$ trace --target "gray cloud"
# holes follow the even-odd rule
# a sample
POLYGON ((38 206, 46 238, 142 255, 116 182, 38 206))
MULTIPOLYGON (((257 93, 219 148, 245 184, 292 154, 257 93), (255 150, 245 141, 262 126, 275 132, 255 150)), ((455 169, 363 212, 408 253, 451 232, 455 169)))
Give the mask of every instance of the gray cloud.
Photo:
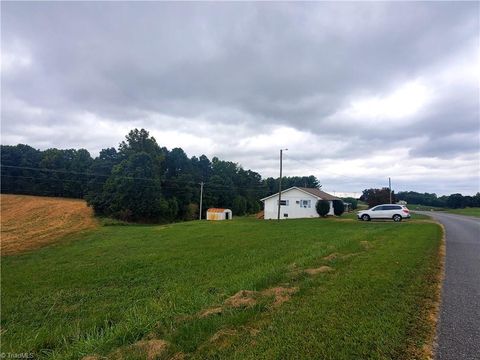
POLYGON ((115 146, 130 127, 143 126, 150 130, 163 145, 183 147, 191 155, 205 153, 236 161, 265 175, 275 175, 277 149, 283 145, 291 147, 290 173, 315 172, 330 187, 340 187, 337 191, 359 190, 383 177, 405 173, 411 164, 430 158, 435 160, 417 169, 404 184, 419 190, 442 191, 450 186, 453 191, 475 192, 479 190, 476 177, 454 178, 445 169, 457 163, 478 175, 479 94, 478 79, 479 34, 478 3, 233 3, 99 3, 54 3, 7 2, 2 5, 2 143, 25 142, 38 147, 85 147, 95 153, 102 147, 115 146), (386 152, 391 160, 382 166, 377 166, 386 152), (434 184, 427 181, 430 172, 438 175, 434 184), (350 170, 356 166, 366 171, 350 170), (339 178, 335 173, 349 174, 339 178))

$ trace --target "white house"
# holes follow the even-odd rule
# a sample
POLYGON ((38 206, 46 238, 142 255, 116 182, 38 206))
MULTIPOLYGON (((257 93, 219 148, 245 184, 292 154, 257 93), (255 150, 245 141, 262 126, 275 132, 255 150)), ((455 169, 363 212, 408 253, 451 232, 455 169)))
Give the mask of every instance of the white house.
POLYGON ((207 220, 231 220, 232 218, 232 212, 230 209, 216 208, 209 208, 207 211, 207 220))
MULTIPOLYGON (((291 187, 291 188, 282 191, 281 200, 280 219, 293 218, 300 218, 319 217, 319 216, 316 210, 316 204, 318 200, 327 200, 330 204, 330 210, 328 215, 334 215, 333 206, 333 200, 342 200, 316 188, 291 187)), ((277 219, 278 205, 278 193, 269 196, 260 200, 264 202, 264 219, 277 219)))

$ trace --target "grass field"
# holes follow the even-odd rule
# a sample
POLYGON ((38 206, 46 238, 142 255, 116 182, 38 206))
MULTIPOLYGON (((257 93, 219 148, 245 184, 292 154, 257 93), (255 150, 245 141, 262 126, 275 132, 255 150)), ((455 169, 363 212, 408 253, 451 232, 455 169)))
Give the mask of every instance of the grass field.
POLYGON ((32 352, 37 358, 60 359, 99 359, 103 357, 115 359, 262 359, 311 358, 334 359, 410 359, 428 357, 433 334, 432 316, 438 296, 440 261, 441 227, 425 221, 363 223, 349 219, 304 219, 278 222, 241 218, 226 222, 190 222, 164 226, 104 226, 74 235, 56 245, 2 258, 2 303, 1 312, 2 352, 32 352))
POLYGON ((455 209, 445 209, 445 212, 456 214, 469 216, 480 217, 480 208, 476 207, 475 208, 471 208, 455 209))
POLYGON ((92 215, 92 210, 86 206, 85 202, 81 200, 19 195, 0 194, 1 208, 1 255, 7 255, 38 248, 57 241, 70 234, 75 234, 80 231, 93 228, 97 224, 92 215))
POLYGON ((423 205, 412 204, 408 204, 407 206, 410 210, 429 211, 433 210, 436 211, 441 211, 445 209, 445 208, 431 206, 423 205))

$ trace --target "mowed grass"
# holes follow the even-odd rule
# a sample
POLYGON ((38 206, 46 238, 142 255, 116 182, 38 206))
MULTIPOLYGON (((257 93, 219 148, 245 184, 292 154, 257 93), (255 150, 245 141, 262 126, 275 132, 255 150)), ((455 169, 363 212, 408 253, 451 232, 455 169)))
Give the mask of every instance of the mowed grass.
POLYGON ((445 212, 462 215, 477 217, 480 217, 480 208, 478 207, 473 207, 473 208, 453 209, 446 209, 445 212))
POLYGON ((333 219, 307 219, 276 222, 242 218, 223 222, 196 221, 165 226, 104 226, 79 235, 71 241, 22 254, 2 257, 2 305, 1 310, 2 352, 31 352, 38 358, 61 359, 77 359, 94 354, 110 358, 143 359, 148 357, 148 348, 135 346, 141 340, 162 339, 169 343, 165 350, 150 353, 150 358, 237 359, 406 359, 427 357, 434 330, 430 318, 438 295, 439 251, 442 228, 431 222, 363 222, 333 219), (227 307, 224 300, 241 290, 259 291, 280 286, 297 290, 282 306, 274 306, 267 296, 248 307, 227 307), (333 271, 310 276, 303 269, 330 266, 333 271), (208 316, 199 316, 203 310, 222 306, 222 312, 208 316))

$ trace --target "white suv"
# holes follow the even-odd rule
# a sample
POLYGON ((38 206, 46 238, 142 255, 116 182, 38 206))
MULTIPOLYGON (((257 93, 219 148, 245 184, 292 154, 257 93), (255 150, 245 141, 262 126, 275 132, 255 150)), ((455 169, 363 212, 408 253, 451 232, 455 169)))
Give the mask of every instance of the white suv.
POLYGON ((381 204, 383 205, 378 205, 370 209, 358 212, 357 216, 359 220, 368 221, 372 219, 392 219, 396 222, 399 222, 406 218, 410 218, 410 212, 408 208, 404 205, 390 204, 381 204))

